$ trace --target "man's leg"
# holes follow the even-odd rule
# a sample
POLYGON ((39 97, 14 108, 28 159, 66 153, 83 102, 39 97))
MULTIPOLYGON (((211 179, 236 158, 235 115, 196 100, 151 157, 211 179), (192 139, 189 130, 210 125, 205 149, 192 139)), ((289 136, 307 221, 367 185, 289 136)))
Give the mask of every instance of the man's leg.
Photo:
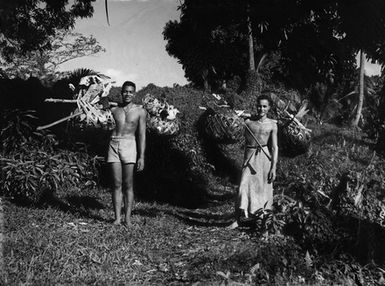
POLYGON ((133 184, 133 180, 134 168, 135 164, 131 163, 128 164, 122 164, 122 173, 123 181, 122 185, 123 193, 124 204, 125 216, 125 224, 128 226, 132 225, 131 224, 131 214, 133 206, 134 199, 133 184))
POLYGON ((114 224, 120 224, 121 222, 121 218, 122 196, 122 167, 120 162, 113 162, 115 163, 110 163, 111 168, 112 182, 112 198, 115 216, 114 224))

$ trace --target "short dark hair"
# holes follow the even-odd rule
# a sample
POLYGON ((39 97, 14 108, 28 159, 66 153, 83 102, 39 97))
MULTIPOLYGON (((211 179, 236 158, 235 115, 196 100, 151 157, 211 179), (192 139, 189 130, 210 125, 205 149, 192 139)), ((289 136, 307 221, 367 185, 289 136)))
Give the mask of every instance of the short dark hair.
POLYGON ((270 106, 272 106, 272 100, 270 96, 266 94, 260 94, 262 95, 258 96, 257 101, 258 102, 262 100, 266 100, 268 101, 270 106))
POLYGON ((125 81, 122 86, 122 90, 123 89, 127 86, 131 86, 134 87, 135 91, 136 90, 136 86, 134 82, 130 81, 125 81))

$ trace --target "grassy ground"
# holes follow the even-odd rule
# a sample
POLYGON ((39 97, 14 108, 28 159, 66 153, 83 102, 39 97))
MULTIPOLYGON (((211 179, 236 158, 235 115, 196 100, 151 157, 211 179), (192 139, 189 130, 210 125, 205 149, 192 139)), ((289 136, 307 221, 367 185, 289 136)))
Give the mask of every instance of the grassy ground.
POLYGON ((100 209, 87 209, 88 217, 78 213, 64 212, 57 208, 51 207, 38 209, 20 206, 4 201, 6 217, 5 229, 7 234, 5 245, 5 263, 8 274, 5 278, 5 283, 34 285, 47 284, 93 284, 104 285, 129 283, 145 285, 152 284, 182 284, 186 282, 203 281, 212 283, 222 281, 215 271, 227 272, 229 267, 219 266, 236 254, 248 249, 257 248, 258 239, 250 239, 249 235, 238 231, 230 231, 218 226, 229 221, 227 216, 230 212, 230 206, 205 210, 194 210, 180 209, 166 205, 139 203, 135 204, 134 227, 130 229, 112 226, 109 221, 112 217, 112 208, 103 191, 99 195, 95 193, 95 197, 101 201, 100 209))
MULTIPOLYGON (((261 236, 247 228, 229 230, 223 227, 231 222, 233 209, 231 200, 221 200, 217 195, 215 201, 207 201, 204 208, 188 209, 167 204, 136 202, 133 218, 134 225, 131 229, 110 225, 113 215, 110 195, 106 189, 94 189, 81 194, 68 190, 67 194, 61 194, 62 201, 38 207, 30 207, 3 199, 5 241, 3 246, 5 271, 2 277, 4 285, 145 285, 261 285, 309 285, 310 281, 315 285, 357 285, 356 276, 348 276, 359 268, 363 281, 380 281, 380 272, 371 272, 353 260, 348 271, 346 264, 335 261, 319 261, 317 268, 306 250, 299 247, 292 238, 278 234, 261 236), (269 283, 269 275, 275 275, 274 284, 269 283), (341 271, 335 275, 327 275, 328 271, 341 271)), ((335 166, 330 172, 358 165, 368 166, 368 155, 372 153, 369 143, 362 141, 352 133, 334 129, 316 133, 310 154, 294 159, 282 159, 280 165, 281 178, 291 170, 298 171, 315 158, 319 164, 308 172, 320 172, 330 164, 335 166)), ((281 179, 277 181, 277 193, 283 193, 288 184, 281 179)), ((234 191, 233 185, 228 192, 221 194, 227 199, 234 191)), ((303 175, 297 178, 305 180, 307 171, 303 171, 303 175)))

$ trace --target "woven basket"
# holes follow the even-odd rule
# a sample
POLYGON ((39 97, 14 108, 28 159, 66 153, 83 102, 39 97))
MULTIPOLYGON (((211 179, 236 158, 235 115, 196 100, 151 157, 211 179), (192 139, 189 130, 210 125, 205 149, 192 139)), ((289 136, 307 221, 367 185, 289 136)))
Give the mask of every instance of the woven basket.
POLYGON ((229 144, 234 143, 240 140, 243 136, 243 121, 233 110, 225 108, 215 111, 209 109, 209 113, 207 116, 204 123, 204 129, 207 136, 211 139, 219 143, 225 144, 229 144))
POLYGON ((278 125, 278 134, 279 138, 278 140, 280 151, 285 155, 291 157, 297 156, 303 154, 307 152, 311 144, 311 134, 308 130, 301 127, 294 121, 287 119, 283 120, 279 120, 278 125))
POLYGON ((106 97, 112 84, 108 81, 103 81, 100 77, 96 76, 87 76, 82 78, 79 84, 80 88, 76 96, 77 104, 78 108, 75 112, 81 111, 83 112, 78 118, 80 126, 84 128, 100 128, 104 129, 111 130, 115 128, 115 122, 112 114, 110 109, 104 110, 102 105, 99 104, 101 99, 106 97))
POLYGON ((178 119, 172 120, 162 120, 160 117, 156 116, 148 116, 147 119, 147 126, 150 131, 155 133, 159 135, 170 136, 176 135, 179 132, 180 128, 180 122, 178 119))
POLYGON ((159 135, 167 136, 171 136, 175 135, 179 132, 180 128, 180 120, 176 116, 179 112, 174 106, 167 103, 165 99, 159 99, 149 94, 147 94, 142 101, 143 103, 143 107, 147 110, 148 114, 147 119, 147 126, 150 131, 155 133, 159 135))
POLYGON ((107 130, 113 130, 115 127, 115 121, 113 117, 112 113, 109 109, 107 110, 100 109, 98 105, 92 105, 86 102, 82 102, 80 108, 84 113, 78 117, 79 122, 79 126, 83 128, 99 128, 107 130))
POLYGON ((159 116, 161 111, 165 108, 166 108, 166 104, 163 100, 163 102, 152 96, 148 94, 147 94, 143 100, 143 107, 146 109, 150 116, 159 116))

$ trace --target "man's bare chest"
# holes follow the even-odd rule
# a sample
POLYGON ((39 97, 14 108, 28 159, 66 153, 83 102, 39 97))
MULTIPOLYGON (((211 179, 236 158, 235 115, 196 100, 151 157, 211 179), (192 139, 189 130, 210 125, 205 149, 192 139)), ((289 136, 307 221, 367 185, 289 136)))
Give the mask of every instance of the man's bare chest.
POLYGON ((133 125, 137 124, 138 120, 139 120, 139 116, 138 112, 134 109, 119 108, 113 113, 116 123, 120 124, 129 125, 133 125))

